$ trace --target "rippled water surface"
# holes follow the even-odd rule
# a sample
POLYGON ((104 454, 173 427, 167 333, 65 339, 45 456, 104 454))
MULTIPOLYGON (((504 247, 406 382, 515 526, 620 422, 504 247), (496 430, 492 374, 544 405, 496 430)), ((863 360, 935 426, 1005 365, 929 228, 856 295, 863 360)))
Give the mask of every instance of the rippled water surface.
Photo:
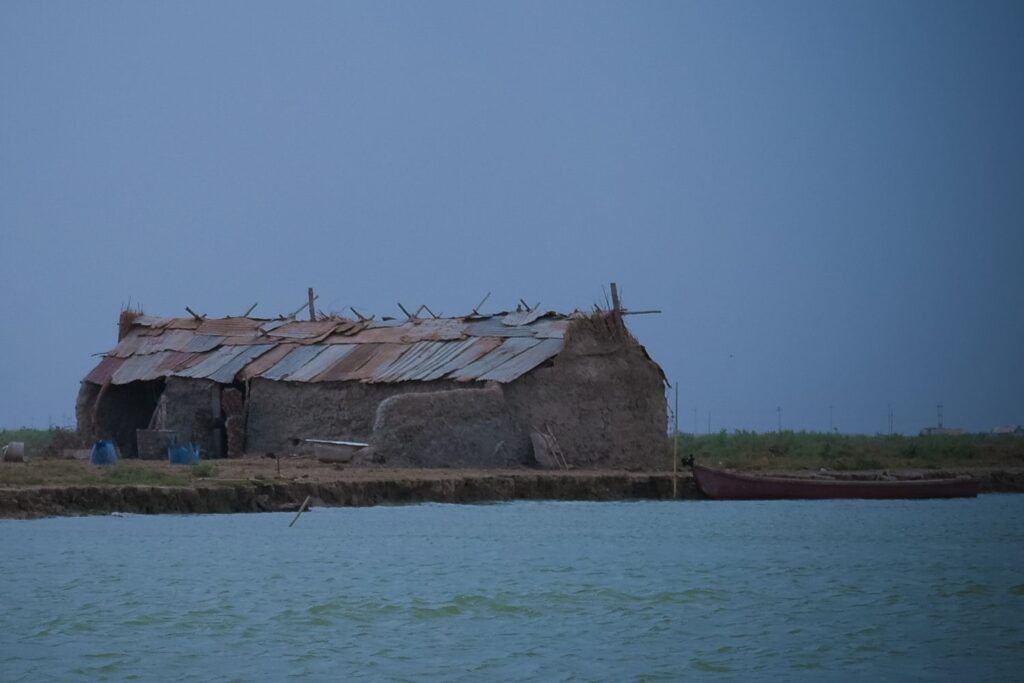
POLYGON ((313 510, 288 529, 292 515, 134 516, 0 522, 0 680, 468 680, 867 680, 1010 680, 1020 675, 1024 659, 1024 496, 984 496, 976 500, 934 501, 519 503, 483 506, 421 506, 313 510))

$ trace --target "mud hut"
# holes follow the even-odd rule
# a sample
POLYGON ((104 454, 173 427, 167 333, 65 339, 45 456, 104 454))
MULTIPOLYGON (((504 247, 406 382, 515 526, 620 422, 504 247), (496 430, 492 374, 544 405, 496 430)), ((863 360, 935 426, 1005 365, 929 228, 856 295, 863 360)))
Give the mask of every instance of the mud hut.
POLYGON ((79 429, 88 437, 114 438, 125 456, 159 457, 168 439, 198 444, 206 457, 300 453, 312 450, 311 439, 368 442, 360 459, 395 466, 430 467, 605 467, 651 469, 664 467, 666 411, 663 372, 626 328, 620 311, 601 311, 591 314, 524 311, 492 315, 377 321, 329 317, 316 320, 231 318, 158 318, 125 311, 119 324, 119 342, 82 381, 76 408, 79 429))

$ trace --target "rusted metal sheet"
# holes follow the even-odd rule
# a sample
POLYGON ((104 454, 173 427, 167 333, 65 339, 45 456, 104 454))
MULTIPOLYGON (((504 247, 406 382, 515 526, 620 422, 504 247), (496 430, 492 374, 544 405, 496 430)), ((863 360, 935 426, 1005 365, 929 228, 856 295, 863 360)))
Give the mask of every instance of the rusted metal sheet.
POLYGON ((379 368, 395 360, 405 349, 405 345, 377 344, 352 344, 352 350, 339 362, 317 377, 315 381, 347 381, 367 379, 379 368))
POLYGON ((401 344, 377 344, 373 345, 374 353, 359 369, 351 373, 351 379, 366 382, 372 382, 375 375, 380 369, 389 365, 398 359, 409 347, 401 344))
POLYGON ((403 325, 404 333, 401 338, 404 343, 411 343, 427 340, 441 341, 460 340, 466 338, 466 323, 460 319, 428 319, 415 322, 409 325, 403 325))
POLYGON ((197 330, 197 334, 228 336, 234 336, 247 335, 255 332, 256 328, 260 325, 262 321, 243 317, 228 317, 220 319, 205 319, 199 326, 197 330))
POLYGON ((277 320, 265 321, 260 324, 257 329, 257 334, 265 334, 293 321, 281 319, 277 320))
POLYGON ((332 332, 334 328, 340 326, 338 321, 327 320, 329 321, 292 321, 269 332, 268 336, 277 338, 300 339, 310 339, 326 335, 332 332))
POLYGON ((157 336, 145 337, 145 342, 137 349, 136 353, 143 354, 164 351, 183 351, 192 341, 195 336, 193 332, 185 330, 168 330, 157 336))
POLYGON ((428 357, 419 362, 417 366, 406 371, 398 381, 426 381, 439 368, 448 365, 451 361, 476 342, 477 338, 471 338, 460 341, 453 341, 445 342, 428 357))
POLYGON ((187 367, 178 368, 173 374, 177 376, 209 380, 224 384, 231 384, 239 370, 261 354, 274 347, 272 344, 263 345, 223 347, 212 353, 202 355, 199 361, 187 367))
POLYGON ((223 347, 209 354, 205 354, 200 362, 188 368, 178 370, 172 374, 176 376, 200 379, 211 379, 223 368, 244 353, 249 347, 233 346, 235 347, 223 347))
MULTIPOLYGON (((242 350, 233 358, 224 363, 220 368, 213 372, 206 375, 206 378, 219 383, 228 384, 233 383, 237 374, 247 365, 252 361, 267 352, 275 346, 272 344, 259 344, 246 347, 237 347, 242 350)), ((223 347, 226 349, 232 347, 223 347)))
POLYGON ((96 384, 102 385, 109 381, 116 370, 124 363, 124 359, 112 355, 108 355, 102 359, 98 365, 82 380, 96 384))
POLYGON ((137 353, 147 342, 149 338, 142 336, 137 330, 132 329, 125 337, 121 339, 115 347, 110 351, 108 355, 123 358, 127 358, 137 353))
POLYGON ((563 347, 563 339, 545 339, 540 341, 534 346, 518 354, 478 378, 483 381, 496 381, 502 383, 508 383, 531 371, 559 353, 563 347))
POLYGON ((223 346, 228 346, 251 345, 261 343, 276 343, 280 340, 275 340, 262 335, 250 334, 251 335, 225 337, 222 343, 223 346))
POLYGON ((373 382, 391 382, 412 381, 413 377, 431 366, 435 360, 445 355, 445 353, 454 343, 439 341, 421 341, 410 346, 407 352, 397 360, 374 375, 373 382))
POLYGON ((147 316, 143 315, 135 318, 131 324, 130 329, 143 336, 156 336, 161 334, 168 325, 175 320, 172 318, 159 318, 152 316, 147 316))
POLYGON ((122 385, 137 381, 148 381, 164 376, 165 372, 161 370, 160 365, 173 359, 180 362, 181 357, 168 356, 178 352, 159 352, 153 354, 137 355, 127 359, 113 374, 111 378, 111 384, 122 385))
POLYGON ((299 369, 287 376, 288 381, 307 382, 312 380, 322 373, 330 369, 333 365, 341 360, 353 350, 354 345, 331 345, 325 347, 323 351, 317 355, 299 369))
POLYGON ((202 322, 193 318, 176 318, 170 320, 166 325, 162 325, 167 329, 181 329, 196 330, 202 322))
POLYGON ((539 340, 514 337, 505 340, 499 347, 463 368, 451 374, 449 378, 459 381, 472 381, 477 380, 481 377, 515 356, 539 344, 539 340))
POLYGON ((572 321, 565 319, 549 319, 541 319, 532 324, 530 328, 536 338, 563 339, 572 321))
POLYGON ((450 374, 464 368, 501 345, 502 340, 493 337, 479 338, 470 338, 470 343, 462 348, 462 350, 447 362, 434 368, 424 376, 420 377, 421 381, 432 381, 441 379, 450 374))
POLYGON ((186 346, 179 350, 192 353, 203 353, 213 350, 223 342, 224 337, 220 336, 201 335, 195 334, 186 346))
POLYGON ((404 335, 408 334, 412 327, 412 323, 403 323, 398 325, 379 326, 367 327, 349 336, 344 343, 361 344, 372 344, 385 343, 390 344, 403 343, 402 339, 404 335))
POLYGON ((169 351, 164 354, 164 360, 158 364, 157 369, 162 377, 171 374, 175 371, 190 367, 200 361, 203 355, 177 351, 169 351))
POLYGON ((313 359, 327 347, 323 345, 308 345, 306 346, 297 346, 290 353, 268 370, 262 373, 260 377, 272 380, 281 380, 285 379, 292 373, 297 371, 307 363, 313 359))
POLYGON ((444 355, 447 348, 457 342, 431 341, 421 341, 407 347, 407 351, 394 362, 387 366, 380 368, 372 378, 373 382, 391 383, 411 380, 413 376, 429 368, 436 359, 444 355))
POLYGON ((499 337, 503 338, 514 337, 530 337, 534 336, 533 330, 529 327, 511 327, 504 325, 500 318, 490 318, 482 320, 476 320, 467 322, 467 332, 470 336, 485 337, 499 337))
POLYGON ((506 326, 515 327, 525 326, 546 315, 552 315, 555 313, 547 310, 547 312, 537 309, 511 313, 505 316, 501 319, 501 323, 506 326))
POLYGON ((142 315, 135 318, 132 322, 132 326, 139 326, 153 328, 164 328, 176 319, 170 318, 142 315))
POLYGON ((245 381, 258 376, 272 367, 294 349, 297 345, 288 343, 276 344, 271 350, 252 361, 241 370, 238 375, 238 380, 245 381))
POLYGON ((441 342, 421 342, 411 345, 403 345, 405 351, 389 364, 380 366, 372 376, 370 381, 377 383, 384 383, 391 382, 405 368, 413 366, 420 358, 430 353, 430 350, 441 342))

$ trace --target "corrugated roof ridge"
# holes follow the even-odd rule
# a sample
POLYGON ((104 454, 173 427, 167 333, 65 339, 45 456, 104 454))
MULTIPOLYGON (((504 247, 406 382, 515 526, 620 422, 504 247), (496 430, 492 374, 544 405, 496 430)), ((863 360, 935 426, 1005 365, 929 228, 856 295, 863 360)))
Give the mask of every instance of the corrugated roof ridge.
MULTIPOLYGON (((368 328, 381 327, 405 322, 420 323, 435 321, 455 321, 480 320, 494 318, 503 318, 521 313, 525 315, 526 311, 501 311, 496 313, 459 316, 420 317, 407 320, 393 319, 374 319, 363 321, 356 318, 349 318, 342 316, 332 316, 311 321, 296 318, 276 317, 269 318, 246 316, 205 317, 200 320, 192 317, 164 317, 148 315, 140 316, 133 321, 132 327, 166 327, 184 323, 201 323, 205 321, 214 322, 230 320, 245 320, 257 323, 278 322, 290 324, 322 324, 326 322, 349 323, 353 324, 366 323, 368 328)), ((536 319, 552 317, 559 319, 568 319, 579 313, 576 311, 566 313, 550 310, 537 314, 536 319)))

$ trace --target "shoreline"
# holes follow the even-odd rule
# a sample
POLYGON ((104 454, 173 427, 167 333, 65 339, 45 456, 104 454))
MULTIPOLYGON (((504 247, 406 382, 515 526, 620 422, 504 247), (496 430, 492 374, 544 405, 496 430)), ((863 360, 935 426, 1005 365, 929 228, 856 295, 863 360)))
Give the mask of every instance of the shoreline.
MULTIPOLYGON (((34 519, 57 516, 103 515, 117 512, 143 514, 188 514, 245 513, 295 511, 308 495, 311 499, 310 507, 356 507, 426 503, 478 504, 525 500, 606 501, 629 500, 667 500, 672 498, 672 473, 588 472, 504 472, 491 474, 440 472, 432 476, 419 471, 407 473, 396 469, 388 476, 356 477, 322 481, 239 481, 205 482, 192 486, 102 485, 52 485, 0 488, 0 519, 34 519)), ((700 499, 690 474, 678 476, 677 491, 679 499, 700 499)))
MULTIPOLYGON (((531 500, 589 501, 672 500, 672 472, 635 472, 608 470, 539 471, 516 470, 341 469, 312 461, 290 461, 278 476, 274 461, 244 459, 237 461, 209 461, 227 470, 221 478, 199 478, 186 485, 79 483, 58 482, 16 486, 0 481, 0 519, 35 519, 58 516, 104 515, 116 512, 142 514, 199 514, 295 511, 308 495, 313 507, 335 507, 440 503, 471 504, 531 500)), ((967 474, 978 478, 982 493, 1024 492, 1024 468, 958 468, 901 474, 939 478, 967 474)), ((678 472, 676 500, 702 500, 689 471, 678 472)), ((131 466, 157 471, 169 471, 171 467, 160 462, 131 466)), ((871 472, 844 472, 842 478, 871 477, 871 472)), ((807 476, 815 472, 778 472, 774 473, 807 476)))

